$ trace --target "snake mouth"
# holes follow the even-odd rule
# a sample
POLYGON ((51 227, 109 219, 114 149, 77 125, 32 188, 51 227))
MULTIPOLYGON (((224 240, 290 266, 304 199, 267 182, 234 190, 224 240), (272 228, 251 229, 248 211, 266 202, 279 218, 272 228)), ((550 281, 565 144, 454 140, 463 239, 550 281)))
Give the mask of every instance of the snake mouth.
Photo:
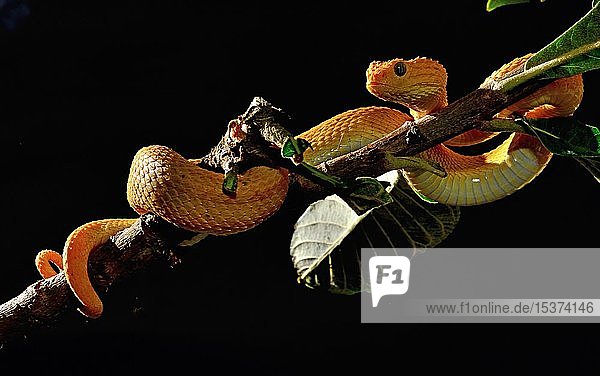
POLYGON ((366 85, 368 87, 379 87, 381 86, 390 87, 390 85, 386 85, 388 84, 372 81, 368 81, 366 85))
POLYGON ((367 82, 366 86, 369 91, 372 88, 383 88, 389 91, 397 90, 398 89, 393 86, 385 83, 377 82, 367 82))
POLYGON ((388 85, 383 83, 375 82, 367 82, 366 87, 368 91, 376 96, 379 96, 379 94, 385 91, 389 91, 391 87, 388 85))
POLYGON ((366 86, 368 91, 380 99, 387 101, 394 101, 403 102, 403 96, 396 93, 397 92, 394 91, 398 89, 393 86, 388 84, 377 82, 368 82, 366 86))

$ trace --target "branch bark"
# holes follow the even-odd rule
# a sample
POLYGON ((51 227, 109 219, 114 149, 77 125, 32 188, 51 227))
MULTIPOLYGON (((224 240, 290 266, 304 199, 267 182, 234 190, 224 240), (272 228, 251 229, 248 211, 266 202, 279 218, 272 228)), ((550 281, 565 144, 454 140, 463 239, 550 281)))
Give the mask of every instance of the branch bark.
MULTIPOLYGON (((317 167, 326 173, 346 177, 354 177, 362 175, 377 176, 386 171, 386 153, 397 155, 414 155, 466 131, 485 125, 499 111, 530 94, 548 82, 531 81, 505 93, 487 88, 478 89, 461 98, 433 116, 428 116, 413 122, 407 122, 395 131, 371 144, 353 152, 323 163, 317 167)), ((192 238, 195 234, 180 229, 152 214, 141 217, 134 225, 118 234, 91 255, 89 265, 92 282, 97 291, 101 292, 114 283, 157 264, 165 265, 178 261, 175 253, 177 246, 181 241, 192 238)), ((22 293, 0 306, 0 345, 33 332, 37 329, 51 326, 79 306, 71 292, 62 272, 50 279, 37 281, 25 289, 22 293)), ((250 152, 260 164, 269 164, 269 159, 275 164, 283 164, 274 159, 272 152, 265 151, 264 145, 259 148, 252 137, 245 140, 246 144, 230 146, 226 135, 212 153, 199 162, 214 168, 222 167, 229 170, 231 163, 240 163, 239 150, 258 150, 258 154, 250 152), (214 157, 218 154, 227 156, 225 161, 214 157), (224 146, 236 153, 223 153, 224 146)), ((248 111, 237 119, 238 123, 252 119, 263 134, 261 124, 268 123, 282 124, 281 110, 276 109, 270 115, 254 117, 248 111)), ((314 184, 300 184, 302 191, 318 191, 319 187, 314 184)), ((233 133, 229 124, 227 134, 233 133)))

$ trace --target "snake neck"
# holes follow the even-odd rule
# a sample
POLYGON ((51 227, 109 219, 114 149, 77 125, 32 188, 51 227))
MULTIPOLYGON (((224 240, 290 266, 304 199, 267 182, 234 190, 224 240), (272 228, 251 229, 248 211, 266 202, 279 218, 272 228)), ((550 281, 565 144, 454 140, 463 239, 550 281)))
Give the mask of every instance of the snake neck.
POLYGON ((448 105, 446 88, 447 80, 447 74, 443 65, 436 61, 431 59, 419 57, 411 60, 395 59, 387 61, 376 61, 371 63, 367 71, 367 90, 380 99, 391 102, 400 104, 408 108, 413 118, 419 118, 437 111, 448 105))
POLYGON ((428 105, 424 106, 417 104, 413 105, 409 104, 404 105, 409 108, 411 116, 415 119, 418 119, 430 114, 436 112, 440 110, 448 105, 447 96, 445 88, 444 87, 443 93, 439 93, 435 96, 428 98, 428 105))

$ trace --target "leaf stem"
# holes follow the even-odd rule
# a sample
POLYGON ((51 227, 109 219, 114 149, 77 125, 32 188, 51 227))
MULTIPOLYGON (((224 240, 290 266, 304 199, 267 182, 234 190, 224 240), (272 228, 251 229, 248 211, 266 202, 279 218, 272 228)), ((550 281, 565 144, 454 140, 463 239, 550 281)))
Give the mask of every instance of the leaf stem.
POLYGON ((498 118, 483 122, 481 127, 478 128, 483 131, 496 132, 512 132, 527 133, 526 129, 525 129, 516 122, 515 123, 515 119, 504 119, 498 118))
POLYGON ((550 69, 561 65, 578 56, 589 52, 596 49, 600 48, 600 39, 594 42, 572 50, 565 54, 556 58, 528 69, 523 72, 501 81, 494 85, 493 89, 503 91, 501 92, 506 92, 543 73, 550 69))

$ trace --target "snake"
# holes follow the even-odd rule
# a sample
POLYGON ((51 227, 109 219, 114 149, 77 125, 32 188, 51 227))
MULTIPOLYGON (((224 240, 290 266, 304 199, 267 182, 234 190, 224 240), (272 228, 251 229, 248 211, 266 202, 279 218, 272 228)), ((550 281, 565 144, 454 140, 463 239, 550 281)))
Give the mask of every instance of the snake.
MULTIPOLYGON (((252 229, 278 211, 286 198, 289 182, 289 173, 287 169, 262 166, 253 167, 239 175, 237 192, 234 196, 224 194, 222 188, 224 174, 200 167, 198 160, 186 158, 167 146, 151 145, 140 149, 133 158, 127 183, 127 200, 137 214, 153 213, 174 225, 201 235, 229 235, 252 229)), ((409 113, 386 106, 370 106, 355 108, 333 116, 297 136, 309 142, 312 147, 304 151, 304 161, 315 165, 359 149, 397 129, 405 123, 434 113, 447 106, 447 73, 442 64, 430 58, 419 57, 411 59, 395 59, 371 62, 366 72, 366 89, 378 99, 409 108, 409 113)), ((495 201, 513 193, 532 181, 547 165, 552 155, 535 137, 520 133, 513 133, 498 146, 485 153, 477 155, 464 155, 454 150, 488 141, 499 134, 473 129, 418 154, 419 158, 437 163, 447 172, 445 178, 427 169, 405 168, 402 172, 410 186, 424 197, 440 203, 459 206, 477 205, 495 201)), ((49 278, 57 274, 57 270, 64 271, 68 285, 80 303, 79 311, 87 317, 96 318, 103 313, 103 303, 91 284, 88 272, 88 260, 91 253, 119 232, 131 226, 138 219, 104 219, 87 223, 72 231, 65 243, 62 254, 46 249, 37 254, 35 264, 42 277, 49 278)), ((569 116, 577 109, 583 97, 583 82, 580 74, 551 82, 497 114, 501 119, 519 115, 534 118, 569 116)), ((499 81, 524 64, 531 54, 514 59, 496 70, 485 80, 499 81)))

